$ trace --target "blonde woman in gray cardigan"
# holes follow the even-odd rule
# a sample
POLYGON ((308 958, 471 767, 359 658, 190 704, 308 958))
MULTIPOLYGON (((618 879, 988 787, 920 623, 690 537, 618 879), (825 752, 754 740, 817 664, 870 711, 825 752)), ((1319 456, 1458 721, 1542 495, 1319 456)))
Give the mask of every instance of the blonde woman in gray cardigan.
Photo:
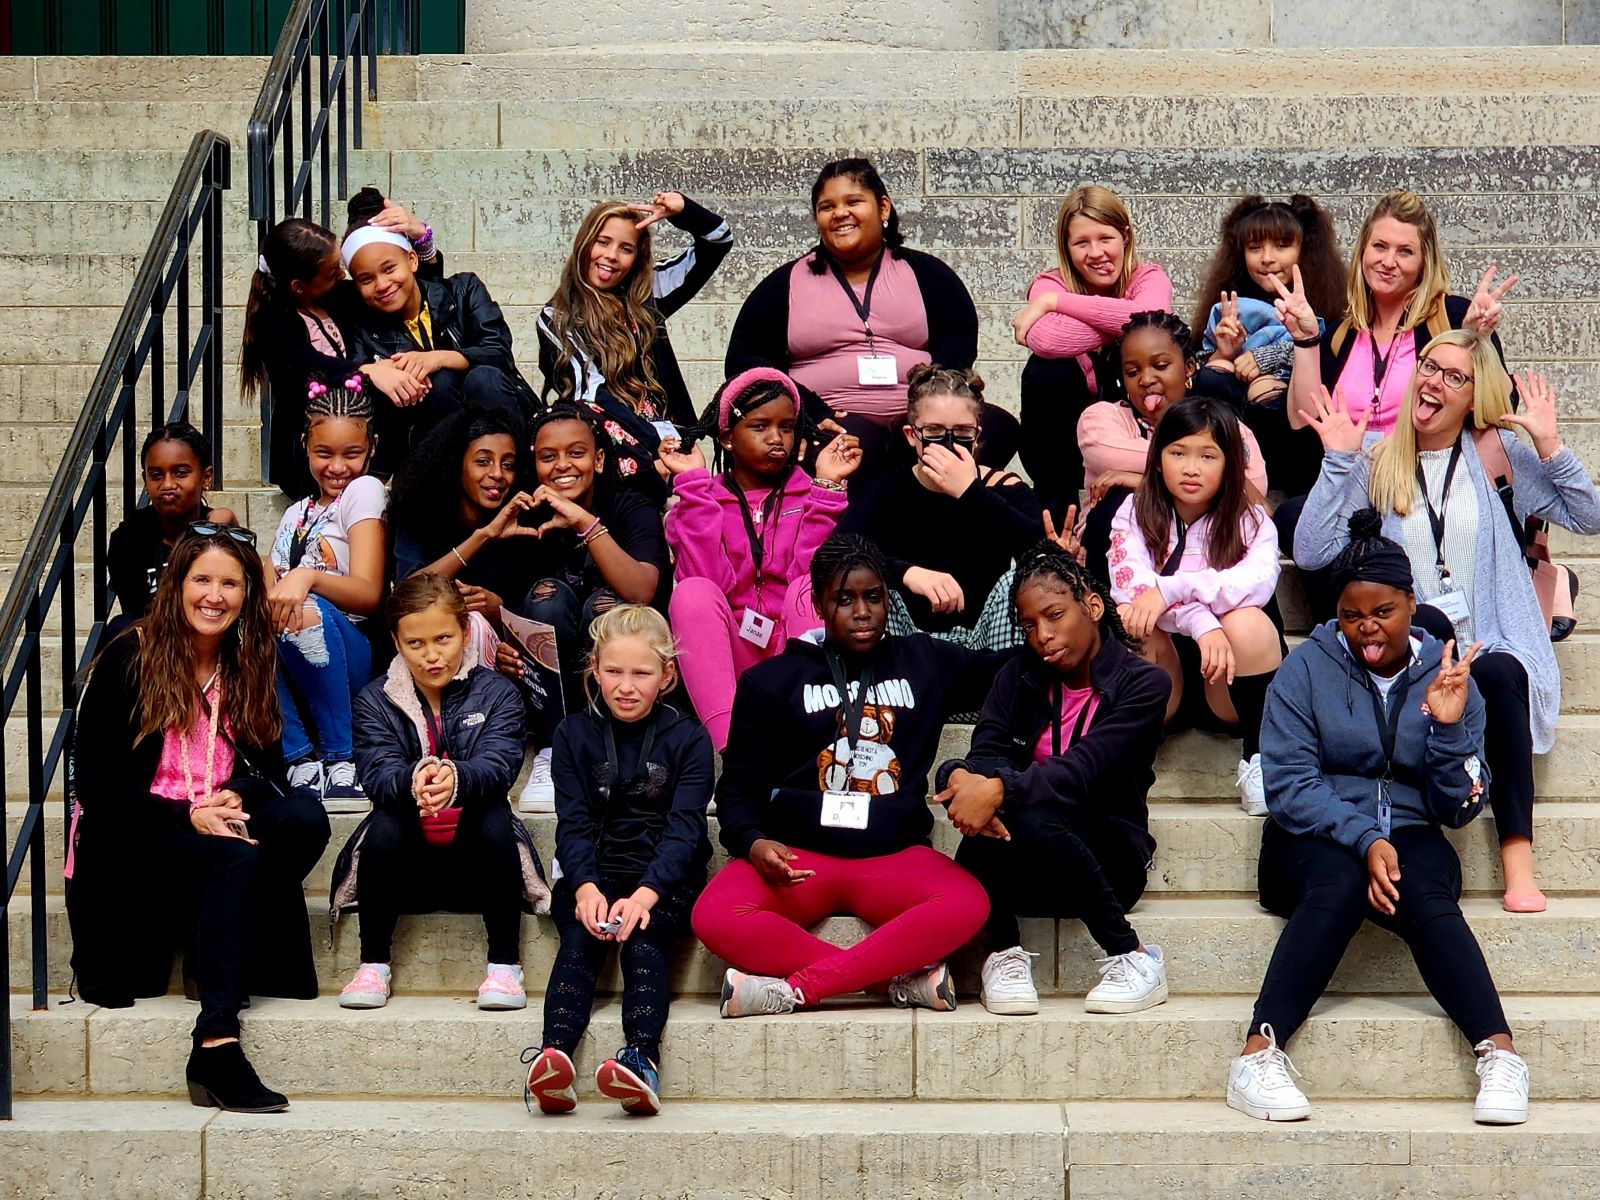
POLYGON ((1432 339, 1419 356, 1396 428, 1384 439, 1365 435, 1366 415, 1352 423, 1345 405, 1320 392, 1318 415, 1310 420, 1324 443, 1324 460, 1294 540, 1294 561, 1305 569, 1327 565, 1344 543, 1348 516, 1369 502, 1384 515, 1382 533, 1407 549, 1416 578, 1417 624, 1439 638, 1484 643, 1471 672, 1487 704, 1486 749, 1505 886, 1503 906, 1511 912, 1543 912, 1546 901, 1536 882, 1532 845, 1533 756, 1552 749, 1560 705, 1560 672, 1517 535, 1522 521, 1532 514, 1583 535, 1600 532, 1600 496, 1579 458, 1559 438, 1553 391, 1540 374, 1517 380, 1524 409, 1511 412, 1511 383, 1494 348, 1469 330, 1451 330, 1432 339), (1513 471, 1515 528, 1479 457, 1473 430, 1494 428, 1513 471), (1519 429, 1531 439, 1532 449, 1515 434, 1519 429))

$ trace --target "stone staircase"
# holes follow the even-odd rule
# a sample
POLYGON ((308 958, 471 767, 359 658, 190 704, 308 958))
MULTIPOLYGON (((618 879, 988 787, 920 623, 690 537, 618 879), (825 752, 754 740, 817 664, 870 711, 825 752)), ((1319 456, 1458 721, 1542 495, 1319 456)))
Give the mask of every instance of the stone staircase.
MULTIPOLYGON (((1452 836, 1463 855, 1467 909, 1534 1074, 1534 1119, 1518 1130, 1473 1127, 1471 1060, 1394 938, 1365 929, 1292 1051, 1317 1110, 1309 1123, 1268 1128, 1224 1108, 1220 1089, 1280 924, 1253 902, 1259 827, 1231 798, 1236 744, 1188 733, 1163 747, 1151 817, 1160 850, 1135 925, 1170 955, 1173 1000, 1132 1018, 1084 1014, 1095 951, 1076 922, 1024 922, 1045 1007, 1037 1018, 990 1018, 973 999, 953 1014, 910 1013, 849 1001, 790 1018, 720 1022, 713 997, 721 963, 687 945, 673 964, 678 995, 663 1052, 664 1115, 643 1122, 587 1101, 571 1119, 530 1119, 518 1105, 521 1048, 538 1040, 538 1013, 478 1014, 469 998, 482 972, 480 923, 451 914, 402 919, 396 954, 397 998, 381 1013, 344 1013, 332 997, 356 962, 353 929, 325 939, 326 876, 354 818, 336 818, 332 846, 306 886, 325 997, 310 1003, 258 1001, 246 1020, 247 1047, 264 1076, 296 1100, 288 1115, 248 1118, 191 1108, 178 1090, 193 1008, 176 995, 115 1012, 66 1002, 68 938, 59 885, 61 816, 49 812, 51 1007, 29 1012, 26 889, 9 915, 18 1120, 0 1128, 0 1195, 747 1197, 1110 1197, 1181 1188, 1188 1196, 1579 1196, 1600 1179, 1600 803, 1600 635, 1585 631, 1560 648, 1566 704, 1558 748, 1539 765, 1538 855, 1552 909, 1538 918, 1502 914, 1491 818, 1452 836)), ((526 368, 534 367, 534 325, 578 218, 593 199, 680 187, 730 217, 737 247, 701 298, 673 320, 673 338, 695 396, 710 397, 737 304, 759 276, 812 242, 805 197, 817 165, 840 150, 872 152, 897 199, 910 242, 945 256, 969 284, 983 317, 979 366, 999 402, 1014 405, 1022 358, 1007 325, 1033 272, 1052 261, 1050 222, 1061 193, 1082 181, 1109 182, 1131 202, 1143 255, 1169 267, 1185 307, 1224 206, 1243 189, 1322 195, 1348 241, 1375 195, 1404 182, 1429 196, 1462 291, 1490 259, 1523 274, 1501 332, 1514 365, 1547 371, 1561 390, 1568 442, 1600 469, 1600 424, 1587 400, 1600 386, 1600 225, 1592 195, 1600 165, 1600 85, 1590 49, 1404 51, 1404 66, 1370 52, 933 52, 741 46, 695 51, 575 51, 382 61, 382 92, 350 180, 382 185, 436 228, 453 269, 479 271, 506 309, 526 368)), ((209 124, 234 138, 228 302, 242 305, 253 242, 244 212, 244 125, 264 60, 0 59, 0 304, 13 309, 0 324, 0 560, 15 561, 192 130, 209 124)), ((269 529, 279 503, 258 481, 254 413, 229 400, 224 500, 269 529)), ((6 729, 7 834, 20 822, 25 743, 16 717, 6 729)), ((620 1041, 620 1011, 603 998, 580 1060, 580 1077, 620 1041)), ((1586 630, 1600 629, 1600 578, 1581 539, 1557 537, 1555 549, 1594 581, 1581 606, 1586 630)), ((552 926, 530 917, 522 940, 530 987, 542 985, 555 949, 552 926)), ((46 647, 45 705, 59 707, 59 641, 46 647)), ((243 308, 229 308, 225 335, 232 362, 243 308)), ((859 937, 857 922, 834 918, 823 936, 859 937)), ((548 858, 554 821, 528 820, 548 858)), ((964 750, 968 730, 949 728, 944 750, 964 750)), ((969 953, 957 965, 970 990, 977 965, 969 953)))

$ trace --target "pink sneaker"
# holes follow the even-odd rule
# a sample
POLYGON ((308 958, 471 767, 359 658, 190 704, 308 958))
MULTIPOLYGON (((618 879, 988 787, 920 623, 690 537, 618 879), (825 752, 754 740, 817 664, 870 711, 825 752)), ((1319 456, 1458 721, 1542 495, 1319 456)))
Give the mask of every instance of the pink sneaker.
POLYGON ((490 963, 485 979, 478 989, 477 1004, 480 1010, 496 1011, 525 1009, 527 1002, 522 966, 515 964, 500 964, 490 963))
POLYGON ((374 1009, 384 1007, 391 993, 391 973, 387 964, 362 963, 351 980, 341 992, 339 1002, 341 1007, 353 1009, 374 1009))

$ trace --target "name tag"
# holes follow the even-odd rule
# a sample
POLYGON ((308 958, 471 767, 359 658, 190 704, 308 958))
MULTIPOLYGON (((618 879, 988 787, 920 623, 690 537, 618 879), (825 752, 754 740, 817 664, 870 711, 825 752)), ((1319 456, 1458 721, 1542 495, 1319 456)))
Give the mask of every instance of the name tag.
POLYGON ((897 363, 893 355, 858 354, 858 383, 863 386, 894 386, 899 383, 897 363))
POLYGON ((746 608, 742 614, 739 630, 740 637, 758 647, 764 649, 769 646, 775 627, 775 622, 755 609, 746 608))
POLYGON ((1385 838, 1390 837, 1392 824, 1392 803, 1387 783, 1380 781, 1378 785, 1378 817, 1381 835, 1385 838))
POLYGON ((1470 609, 1465 593, 1456 589, 1442 592, 1427 602, 1445 615, 1458 630, 1471 616, 1470 609))
POLYGON ((653 421, 651 424, 661 442, 677 442, 681 440, 679 432, 673 423, 666 421, 653 421))
POLYGON ((867 828, 871 795, 861 793, 827 791, 823 793, 821 824, 827 827, 863 830, 867 828))

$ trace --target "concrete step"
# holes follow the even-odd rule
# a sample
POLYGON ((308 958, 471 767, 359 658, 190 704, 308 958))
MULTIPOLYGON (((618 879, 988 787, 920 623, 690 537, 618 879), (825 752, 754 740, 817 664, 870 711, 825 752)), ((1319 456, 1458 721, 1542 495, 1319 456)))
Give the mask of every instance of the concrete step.
MULTIPOLYGON (((1183 997, 1130 1017, 1086 1014, 1078 998, 1045 999, 1036 1017, 996 1017, 974 1002, 949 1013, 901 1010, 864 996, 785 1017, 724 1020, 714 998, 676 998, 662 1046, 663 1093, 676 1098, 737 1101, 830 1100, 1220 1099, 1225 1070, 1250 1024, 1252 997, 1183 997)), ((382 1011, 351 1012, 329 995, 314 1001, 257 1000, 244 1018, 246 1048, 265 1079, 290 1096, 517 1096, 525 1074, 518 1052, 539 1041, 540 1013, 480 1013, 469 998, 397 997, 382 1011)), ((1326 998, 1292 1042, 1292 1057, 1320 1094, 1348 1099, 1471 1098, 1476 1089, 1470 1048, 1430 998, 1326 998), (1399 1054, 1406 1070, 1374 1070, 1399 1054)), ((80 1087, 93 1096, 161 1095, 178 1091, 198 1006, 174 995, 111 1011, 78 1004, 29 1013, 23 997, 12 997, 20 1092, 58 1093, 80 1087)), ((1519 1052, 1528 1060, 1534 1095, 1541 1100, 1596 1099, 1600 1084, 1593 1047, 1600 1024, 1600 999, 1512 996, 1504 1002, 1519 1052)), ((593 1097, 592 1070, 623 1043, 619 1000, 597 1004, 593 1024, 577 1057, 580 1093, 593 1097)))

